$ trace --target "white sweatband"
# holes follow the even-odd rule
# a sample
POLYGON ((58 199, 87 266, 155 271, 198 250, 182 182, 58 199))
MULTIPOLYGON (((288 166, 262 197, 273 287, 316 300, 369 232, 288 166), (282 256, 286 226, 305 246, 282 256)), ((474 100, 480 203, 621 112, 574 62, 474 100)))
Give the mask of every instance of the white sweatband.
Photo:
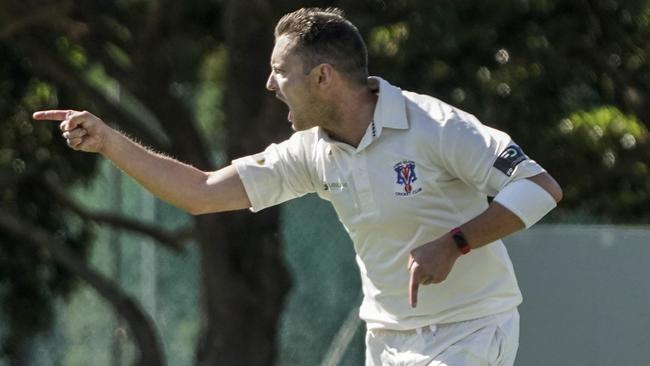
POLYGON ((521 219, 527 229, 556 207, 557 204, 554 198, 544 189, 537 184, 527 179, 521 179, 508 184, 495 196, 493 201, 497 202, 509 210, 521 219))

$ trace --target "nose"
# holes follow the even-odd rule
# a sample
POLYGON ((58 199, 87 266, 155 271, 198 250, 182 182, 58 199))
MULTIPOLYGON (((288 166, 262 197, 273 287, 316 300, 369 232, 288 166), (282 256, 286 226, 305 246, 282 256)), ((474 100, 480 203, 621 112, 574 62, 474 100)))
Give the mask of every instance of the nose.
POLYGON ((266 85, 266 89, 270 91, 274 91, 278 89, 277 86, 276 80, 275 80, 273 72, 271 72, 267 80, 266 85))

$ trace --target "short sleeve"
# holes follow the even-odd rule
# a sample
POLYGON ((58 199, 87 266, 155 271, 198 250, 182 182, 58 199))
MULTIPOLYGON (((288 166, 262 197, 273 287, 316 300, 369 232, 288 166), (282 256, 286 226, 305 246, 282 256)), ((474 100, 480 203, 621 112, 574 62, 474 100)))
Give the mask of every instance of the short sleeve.
POLYGON ((456 110, 452 118, 446 121, 440 136, 439 146, 443 164, 450 173, 472 187, 490 196, 494 196, 506 185, 510 182, 540 174, 545 171, 538 163, 528 157, 520 147, 512 140, 508 134, 482 124, 472 115, 456 110))
POLYGON ((232 162, 238 173, 243 183, 251 204, 251 211, 256 212, 266 208, 315 191, 314 186, 310 178, 306 156, 305 145, 299 134, 294 134, 290 139, 278 144, 271 144, 263 152, 237 159, 232 162))

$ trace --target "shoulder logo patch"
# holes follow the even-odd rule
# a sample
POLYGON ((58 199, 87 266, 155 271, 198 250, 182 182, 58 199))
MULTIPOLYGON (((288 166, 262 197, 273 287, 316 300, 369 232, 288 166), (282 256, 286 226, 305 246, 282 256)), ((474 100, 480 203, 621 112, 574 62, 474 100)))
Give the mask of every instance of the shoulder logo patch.
POLYGON ((499 155, 495 162, 493 166, 508 176, 512 175, 517 165, 524 161, 528 159, 519 146, 515 145, 510 145, 499 155))
POLYGON ((422 188, 416 186, 416 181, 418 180, 416 172, 416 163, 412 161, 402 161, 397 163, 392 167, 397 177, 396 182, 399 186, 394 195, 401 196, 409 196, 414 195, 422 191, 422 188))

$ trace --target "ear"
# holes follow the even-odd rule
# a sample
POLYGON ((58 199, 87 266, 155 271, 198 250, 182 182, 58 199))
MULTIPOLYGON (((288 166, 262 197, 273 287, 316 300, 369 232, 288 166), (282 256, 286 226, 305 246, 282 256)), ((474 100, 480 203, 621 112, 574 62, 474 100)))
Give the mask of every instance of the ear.
POLYGON ((327 63, 324 63, 319 65, 315 68, 318 87, 321 88, 327 88, 331 86, 334 80, 336 72, 332 65, 327 63))

